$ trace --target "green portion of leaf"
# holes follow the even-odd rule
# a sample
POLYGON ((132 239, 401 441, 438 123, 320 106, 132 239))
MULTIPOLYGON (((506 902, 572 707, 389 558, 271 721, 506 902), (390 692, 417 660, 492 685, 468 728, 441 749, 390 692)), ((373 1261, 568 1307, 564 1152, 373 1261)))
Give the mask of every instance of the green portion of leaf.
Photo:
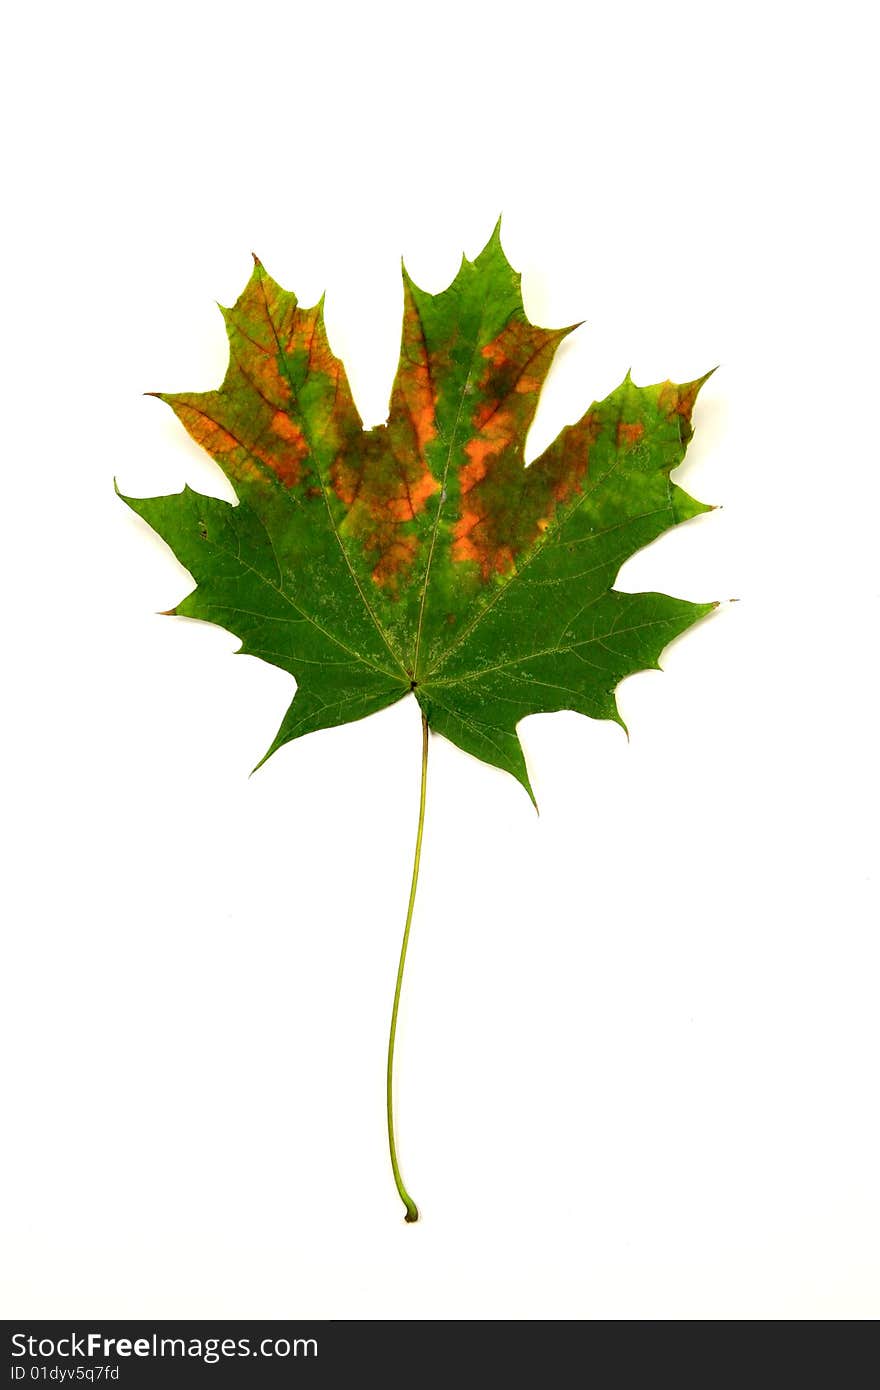
POLYGON ((291 582, 289 569, 282 564, 265 523, 244 501, 236 507, 185 488, 181 494, 147 499, 123 499, 163 537, 197 582, 197 588, 172 610, 174 614, 216 623, 242 639, 241 651, 277 665, 297 677, 297 694, 270 749, 261 762, 284 743, 303 734, 365 717, 397 701, 411 688, 408 679, 383 662, 381 649, 376 660, 370 658, 370 628, 364 608, 354 603, 344 615, 334 601, 291 582))
POLYGON ((619 594, 612 586, 623 561, 668 529, 708 509, 670 481, 692 435, 691 415, 701 381, 638 387, 628 377, 526 468, 523 447, 555 349, 570 329, 546 330, 529 323, 523 308, 519 278, 504 257, 498 226, 479 258, 463 262, 453 283, 438 296, 424 293, 405 272, 402 351, 386 425, 364 431, 342 366, 327 343, 321 303, 307 310, 272 281, 259 262, 238 303, 224 312, 230 344, 230 365, 219 391, 162 396, 229 477, 239 499, 237 507, 191 492, 155 499, 123 499, 164 538, 198 584, 174 612, 216 623, 241 637, 242 650, 288 670, 297 680, 296 696, 266 756, 303 733, 363 717, 414 691, 431 727, 474 755, 512 773, 531 793, 516 724, 528 714, 564 709, 619 722, 614 690, 624 676, 655 666, 665 645, 713 607, 651 593, 619 594))

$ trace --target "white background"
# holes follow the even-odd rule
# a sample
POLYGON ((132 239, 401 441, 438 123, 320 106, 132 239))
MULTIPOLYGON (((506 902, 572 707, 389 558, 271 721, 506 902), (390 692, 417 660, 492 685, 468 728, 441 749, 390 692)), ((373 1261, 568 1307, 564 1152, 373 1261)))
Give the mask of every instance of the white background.
POLYGON ((877 839, 878 470, 875 80, 867 5, 410 5, 186 4, 140 8, 90 3, 21 8, 7 29, 3 487, 5 907, 3 980, 2 1313, 7 1316, 630 1318, 870 1317, 880 1314, 877 839), (234 652, 236 639, 206 625, 157 617, 192 586, 166 548, 113 496, 112 477, 135 496, 195 487, 229 496, 223 477, 148 390, 211 389, 223 374, 226 338, 214 303, 234 300, 257 251, 272 274, 310 304, 326 286, 328 327, 368 424, 384 419, 400 329, 399 254, 419 283, 436 292, 486 241, 497 216, 532 319, 546 326, 588 320, 561 350, 529 442, 529 457, 631 369, 637 382, 691 378, 720 362, 696 409, 696 438, 678 481, 721 509, 664 538, 625 566, 619 585, 727 603, 619 693, 631 733, 562 713, 520 726, 542 816, 512 779, 433 739, 424 861, 399 1038, 399 1149, 423 1222, 405 1227, 387 1161, 383 1106, 386 1032, 415 831, 420 735, 415 703, 289 746, 249 780, 293 693, 287 675, 234 652))

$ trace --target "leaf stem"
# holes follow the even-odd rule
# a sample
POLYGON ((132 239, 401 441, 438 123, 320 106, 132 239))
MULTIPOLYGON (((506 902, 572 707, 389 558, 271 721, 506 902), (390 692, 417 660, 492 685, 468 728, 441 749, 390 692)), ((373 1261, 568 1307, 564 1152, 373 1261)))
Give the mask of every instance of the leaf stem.
POLYGON ((422 756, 419 815, 409 900, 396 980, 389 1036, 387 1068, 386 1097, 388 1131, 391 1162, 396 1187, 406 1209, 405 1222, 414 1224, 419 1218, 418 1208, 406 1190, 398 1164, 395 1141, 393 1115, 393 1065, 398 1011, 408 944, 417 889, 424 824, 426 796, 429 734, 427 718, 422 713, 422 756))

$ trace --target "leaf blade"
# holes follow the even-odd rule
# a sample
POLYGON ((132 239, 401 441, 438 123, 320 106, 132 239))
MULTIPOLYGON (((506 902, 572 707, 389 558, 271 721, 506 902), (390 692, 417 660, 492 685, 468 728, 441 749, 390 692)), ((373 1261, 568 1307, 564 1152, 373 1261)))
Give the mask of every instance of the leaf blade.
POLYGON ((626 675, 656 666, 664 646, 715 607, 652 593, 625 595, 612 587, 624 561, 674 527, 709 510, 670 480, 691 439, 693 406, 706 379, 637 387, 629 375, 604 401, 595 402, 527 468, 523 446, 555 351, 572 328, 540 329, 525 316, 520 278, 501 249, 500 221, 478 257, 463 260, 451 285, 436 295, 420 289, 403 267, 404 307, 400 356, 385 424, 365 431, 340 360, 333 355, 323 322, 323 300, 305 310, 267 274, 258 259, 237 304, 223 311, 230 348, 228 371, 217 391, 163 395, 188 430, 211 454, 236 489, 236 507, 185 490, 169 498, 123 499, 164 537, 197 582, 174 612, 223 625, 240 636, 243 651, 291 672, 298 692, 266 756, 302 733, 359 718, 414 691, 432 728, 482 760, 508 770, 533 796, 516 727, 526 715, 565 708, 621 723, 614 691, 626 675))

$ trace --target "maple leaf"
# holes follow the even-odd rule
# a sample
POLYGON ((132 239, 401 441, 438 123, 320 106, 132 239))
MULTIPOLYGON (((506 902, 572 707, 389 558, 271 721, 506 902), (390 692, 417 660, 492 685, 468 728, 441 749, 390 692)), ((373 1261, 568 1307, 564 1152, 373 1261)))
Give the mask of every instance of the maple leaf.
POLYGON ((473 263, 465 258, 447 290, 431 296, 404 274, 402 347, 386 423, 365 431, 340 360, 332 352, 324 326, 323 301, 307 309, 272 280, 256 257, 252 276, 234 307, 223 310, 230 346, 229 368, 218 391, 160 395, 220 466, 239 498, 237 506, 190 490, 164 497, 122 499, 163 537, 198 585, 172 612, 213 622, 239 636, 242 649, 293 674, 296 694, 265 757, 304 734, 364 717, 414 692, 421 707, 424 737, 421 813, 414 879, 397 987, 389 1053, 389 1128, 395 1177, 402 1194, 391 1129, 390 1070, 399 991, 417 877, 429 727, 476 757, 512 773, 532 793, 516 725, 530 714, 566 709, 621 722, 614 691, 624 676, 656 666, 663 647, 716 605, 612 588, 622 562, 670 528, 709 509, 670 481, 692 435, 692 408, 704 380, 637 387, 628 376, 526 467, 523 447, 554 352, 573 327, 541 329, 525 317, 519 280, 501 248, 500 224, 473 263))

